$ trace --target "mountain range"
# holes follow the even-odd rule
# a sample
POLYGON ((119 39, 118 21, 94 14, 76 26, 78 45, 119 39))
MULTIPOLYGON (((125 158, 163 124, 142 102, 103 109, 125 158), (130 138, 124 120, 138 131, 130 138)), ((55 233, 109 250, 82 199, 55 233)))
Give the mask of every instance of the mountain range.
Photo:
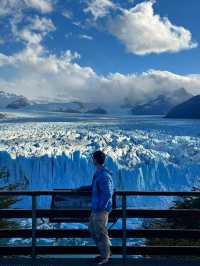
POLYGON ((176 106, 171 110, 169 112, 166 116, 166 118, 184 118, 200 119, 200 95, 197 95, 188 100, 183 103, 180 104, 176 106))
POLYGON ((173 92, 166 95, 160 95, 157 97, 143 104, 137 105, 132 107, 131 110, 132 114, 137 115, 165 115, 174 107, 178 104, 179 104, 191 98, 193 96, 187 92, 184 88, 180 88, 180 89, 173 91, 173 92))
POLYGON ((31 101, 30 101, 25 97, 21 95, 17 95, 13 93, 10 93, 0 90, 0 108, 14 109, 18 109, 26 107, 30 105, 31 105, 31 101))
POLYGON ((11 93, 0 91, 0 105, 1 109, 11 110, 36 111, 59 112, 83 114, 99 114, 103 115, 108 114, 145 115, 165 115, 173 108, 180 103, 184 102, 192 97, 184 88, 180 88, 171 92, 166 95, 162 94, 156 97, 151 97, 151 99, 137 105, 131 102, 127 98, 120 104, 90 103, 85 103, 80 101, 66 102, 43 101, 42 103, 38 101, 32 101, 28 99, 22 95, 18 95, 11 93))

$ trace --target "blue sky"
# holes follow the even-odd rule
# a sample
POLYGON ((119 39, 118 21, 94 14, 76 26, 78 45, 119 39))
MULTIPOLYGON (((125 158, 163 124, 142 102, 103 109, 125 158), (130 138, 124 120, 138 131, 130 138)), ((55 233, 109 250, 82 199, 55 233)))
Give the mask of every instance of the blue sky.
POLYGON ((200 47, 199 16, 200 0, 175 0, 171 1, 161 0, 154 1, 134 0, 121 1, 123 0, 99 0, 1 0, 0 13, 0 89, 20 93, 33 98, 41 97, 74 99, 87 99, 90 95, 90 101, 101 98, 102 102, 106 99, 106 95, 109 91, 113 97, 108 100, 119 102, 124 98, 130 96, 138 101, 154 93, 159 94, 168 90, 184 87, 192 93, 197 94, 200 87, 199 71, 200 67, 200 47))
MULTIPOLYGON (((72 50, 78 51, 82 56, 80 63, 83 65, 88 65, 93 67, 98 73, 103 74, 110 72, 130 73, 135 72, 141 72, 153 68, 172 71, 181 74, 198 73, 200 66, 200 48, 192 49, 182 51, 175 53, 168 52, 159 54, 152 54, 145 56, 139 56, 129 52, 127 52, 122 42, 104 30, 102 24, 105 23, 105 18, 99 22, 100 31, 94 27, 89 27, 85 29, 82 29, 73 25, 71 20, 64 21, 62 17, 55 16, 55 21, 57 21, 61 29, 60 33, 51 43, 51 48, 56 50, 58 53, 62 48, 63 50, 67 47, 72 50), (92 41, 85 39, 78 39, 78 34, 86 34, 93 37, 92 41), (66 34, 71 32, 72 34, 67 40, 63 38, 63 30, 66 34), (62 27, 64 23, 66 25, 62 27)), ((154 6, 155 13, 161 16, 167 16, 172 23, 178 26, 182 26, 189 30, 192 34, 193 39, 198 42, 200 41, 200 34, 198 25, 199 21, 199 16, 200 2, 197 0, 176 0, 170 1, 162 0, 158 0, 154 6)), ((79 1, 65 1, 70 4, 63 4, 62 6, 67 9, 69 7, 75 15, 75 20, 83 22, 88 16, 83 15, 80 7, 76 12, 77 4, 71 4, 79 1)), ((122 6, 128 8, 145 1, 134 1, 134 4, 128 1, 117 1, 120 3, 127 2, 122 6)), ((81 6, 86 6, 86 3, 81 6)))

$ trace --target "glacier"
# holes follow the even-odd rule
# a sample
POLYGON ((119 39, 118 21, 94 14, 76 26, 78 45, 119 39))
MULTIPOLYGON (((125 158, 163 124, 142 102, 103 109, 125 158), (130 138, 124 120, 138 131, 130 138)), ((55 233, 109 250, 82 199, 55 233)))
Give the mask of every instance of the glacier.
MULTIPOLYGON (((186 191, 198 185, 200 174, 200 153, 199 122, 195 121, 164 120, 160 117, 154 118, 138 117, 110 118, 104 117, 99 118, 93 117, 90 121, 82 119, 84 121, 56 122, 0 123, 0 168, 6 167, 10 175, 6 181, 8 183, 20 183, 22 187, 28 190, 42 190, 58 188, 74 188, 91 183, 94 168, 90 160, 91 153, 97 149, 103 149, 107 155, 106 167, 111 170, 116 190, 157 191, 186 191)), ((172 201, 171 197, 150 197, 146 198, 141 197, 129 197, 128 202, 129 206, 134 207, 163 208, 169 206, 172 201)), ((50 207, 50 198, 41 196, 38 200, 38 207, 50 207)), ((19 204, 24 207, 30 207, 31 201, 23 198, 19 204)))
MULTIPOLYGON (((112 172, 115 190, 154 191, 189 191, 194 187, 199 186, 200 172, 200 120, 171 120, 160 117, 106 116, 88 116, 52 114, 37 113, 33 114, 25 114, 17 112, 0 121, 0 168, 6 168, 9 173, 8 177, 0 180, 0 185, 20 183, 20 189, 31 190, 51 190, 57 188, 74 188, 91 183, 94 170, 90 157, 93 151, 100 149, 104 150, 107 155, 106 166, 112 172)), ((156 208, 160 209, 172 206, 174 197, 155 197, 136 196, 128 198, 128 207, 137 208, 156 208)), ((38 219, 38 229, 55 227, 66 228, 86 228, 86 224, 52 224, 46 219, 38 219)), ((37 200, 37 208, 50 208, 51 196, 40 196, 37 200)), ((27 197, 22 197, 13 207, 22 208, 31 208, 31 199, 27 197)), ((128 219, 127 228, 141 228, 142 219, 128 219)), ((11 239, 8 244, 30 243, 31 239, 11 239)), ((31 228, 31 219, 23 219, 19 222, 23 228, 31 228)), ((54 239, 39 239, 40 243, 56 243, 54 239)), ((121 228, 120 218, 113 228, 121 228)), ((70 243, 71 240, 57 239, 56 241, 70 243)), ((79 240, 84 246, 90 240, 79 240)), ((118 207, 121 203, 121 199, 117 199, 118 207)), ((132 240, 138 242, 144 240, 132 240)))

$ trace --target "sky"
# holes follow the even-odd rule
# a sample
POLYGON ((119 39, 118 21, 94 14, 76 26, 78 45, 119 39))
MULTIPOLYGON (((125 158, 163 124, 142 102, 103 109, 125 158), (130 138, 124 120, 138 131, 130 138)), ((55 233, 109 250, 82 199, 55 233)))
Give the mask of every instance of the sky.
POLYGON ((0 90, 24 95, 32 99, 64 101, 79 100, 85 102, 105 102, 118 104, 127 99, 133 102, 143 102, 156 97, 161 94, 170 93, 176 89, 183 88, 195 95, 200 93, 200 47, 199 14, 200 0, 146 0, 27 0, 0 0, 0 90))

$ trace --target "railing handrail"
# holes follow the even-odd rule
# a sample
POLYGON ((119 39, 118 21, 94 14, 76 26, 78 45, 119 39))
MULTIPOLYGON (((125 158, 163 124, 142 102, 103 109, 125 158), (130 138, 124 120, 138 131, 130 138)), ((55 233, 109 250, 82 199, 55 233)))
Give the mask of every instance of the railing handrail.
MULTIPOLYGON (((174 247, 168 246, 159 247, 145 246, 127 246, 127 239, 130 235, 130 231, 127 227, 127 218, 137 218, 141 217, 152 218, 163 218, 175 216, 185 217, 186 214, 197 218, 200 217, 200 209, 181 209, 177 210, 173 209, 162 209, 158 210, 150 209, 131 209, 127 208, 127 196, 178 196, 182 197, 187 196, 191 196, 200 197, 200 191, 133 191, 115 191, 114 196, 119 196, 121 199, 121 209, 114 209, 110 216, 115 215, 113 216, 122 218, 122 229, 121 231, 122 247, 113 245, 112 250, 121 254, 125 263, 127 255, 134 253, 137 254, 172 254, 172 255, 179 254, 185 254, 192 255, 200 253, 200 246, 184 246, 186 247, 178 246, 174 247)), ((57 190, 40 190, 24 191, 20 190, 10 191, 0 190, 0 196, 31 196, 32 200, 32 209, 1 209, 0 211, 1 217, 13 218, 16 217, 32 217, 32 227, 31 232, 29 230, 29 237, 31 233, 32 243, 32 247, 25 247, 21 248, 20 246, 14 247, 0 247, 0 255, 3 254, 20 254, 24 252, 29 255, 31 251, 32 258, 36 258, 36 254, 45 254, 54 251, 64 253, 69 249, 72 254, 77 254, 78 250, 84 254, 89 254, 91 252, 91 247, 73 247, 75 246, 65 247, 60 246, 54 247, 49 246, 44 248, 41 246, 37 246, 38 231, 37 226, 37 218, 42 217, 54 217, 55 215, 59 217, 64 217, 73 213, 73 217, 76 217, 78 211, 78 216, 87 214, 89 218, 90 210, 88 209, 81 212, 79 210, 71 210, 63 209, 57 210, 41 209, 37 208, 37 197, 42 196, 65 195, 69 194, 84 195, 88 195, 88 191, 76 191, 69 189, 59 189, 57 190)), ((185 232, 181 231, 173 234, 177 236, 182 237, 185 232)), ((193 236, 194 232, 187 230, 188 237, 193 236)), ((96 248, 92 246, 92 250, 95 252, 96 248)), ((143 231, 137 232, 142 236, 143 231)), ((150 232, 150 229, 144 232, 150 232)), ((200 233, 198 229, 197 234, 200 233)), ((153 234, 159 232, 159 230, 153 234)), ((166 232, 166 234, 170 232, 166 232)))
MULTIPOLYGON (((6 190, 0 190, 0 196, 35 196, 43 196, 48 195, 46 196, 56 195, 73 194, 81 195, 85 195, 89 192, 85 191, 74 191, 70 189, 68 190, 65 189, 61 190, 34 190, 30 191, 20 190, 15 190, 10 191, 6 190)), ((200 191, 151 191, 115 191, 115 195, 120 196, 200 196, 200 191)))

